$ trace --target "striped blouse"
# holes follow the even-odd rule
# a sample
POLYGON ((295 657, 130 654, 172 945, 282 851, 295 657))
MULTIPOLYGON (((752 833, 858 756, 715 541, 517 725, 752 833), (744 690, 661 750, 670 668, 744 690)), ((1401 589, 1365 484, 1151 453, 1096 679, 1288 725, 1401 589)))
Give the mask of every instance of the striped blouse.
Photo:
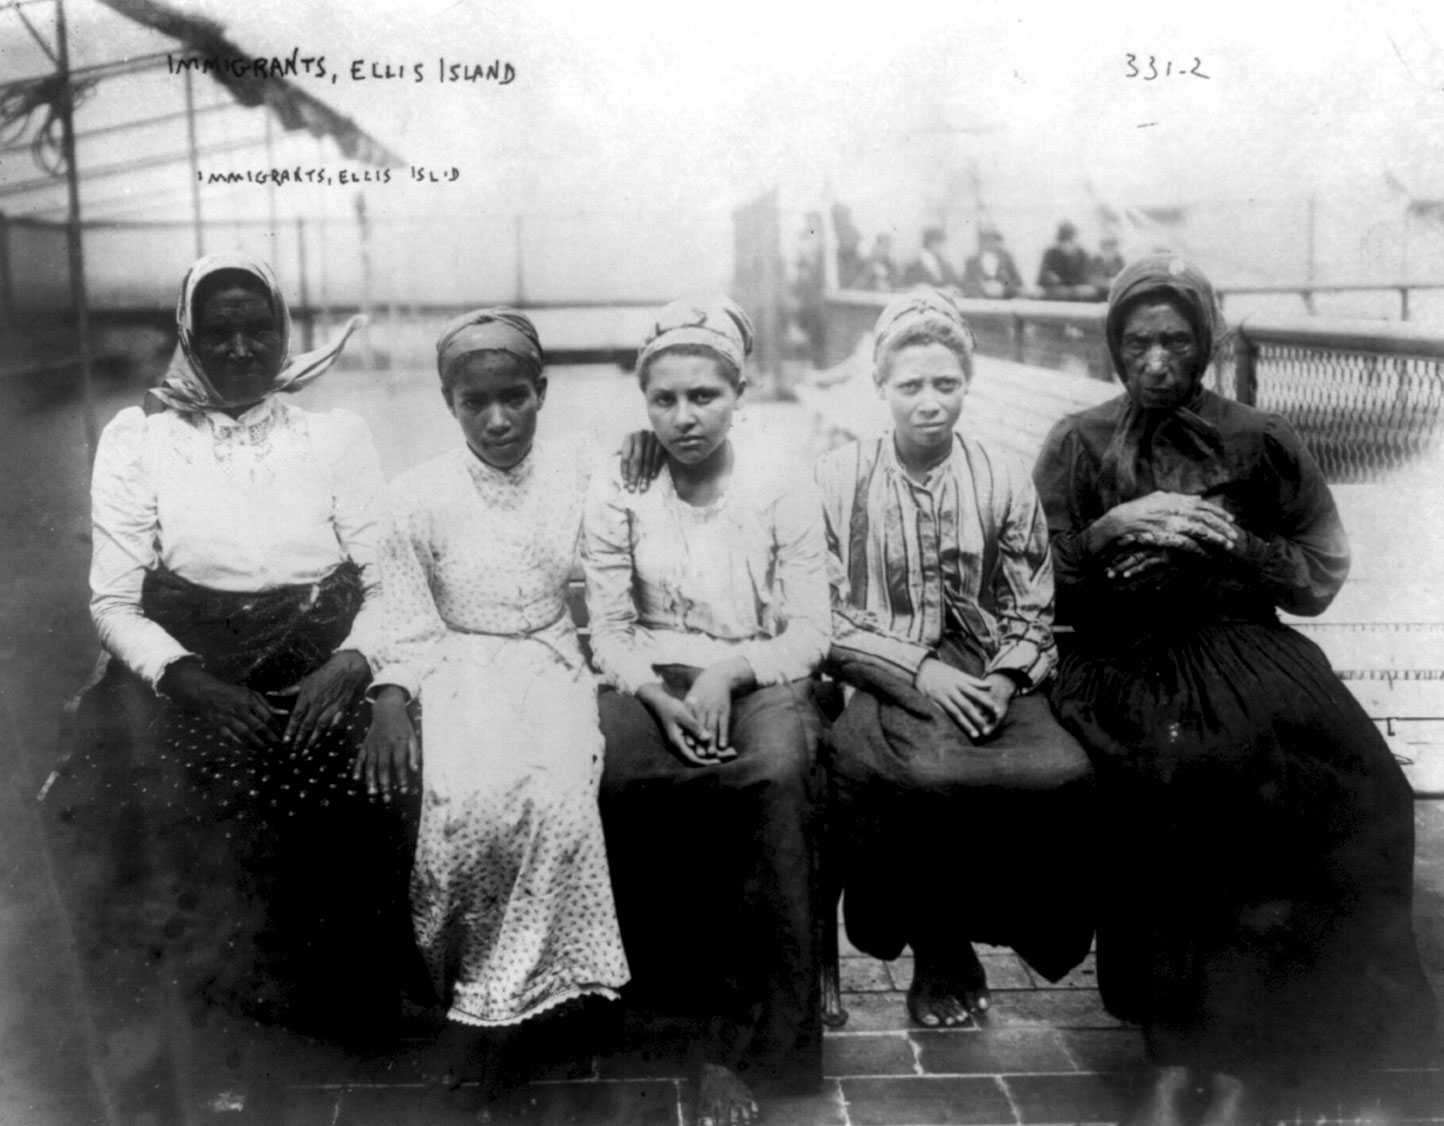
POLYGON ((1050 674, 1057 658, 1052 633, 1054 586, 1045 517, 1027 472, 973 440, 957 435, 952 453, 920 483, 909 478, 897 460, 891 433, 835 449, 821 459, 815 472, 823 498, 833 609, 833 653, 876 659, 910 678, 946 635, 962 634, 989 656, 984 671, 1014 674, 1024 688, 1035 687, 1050 674))

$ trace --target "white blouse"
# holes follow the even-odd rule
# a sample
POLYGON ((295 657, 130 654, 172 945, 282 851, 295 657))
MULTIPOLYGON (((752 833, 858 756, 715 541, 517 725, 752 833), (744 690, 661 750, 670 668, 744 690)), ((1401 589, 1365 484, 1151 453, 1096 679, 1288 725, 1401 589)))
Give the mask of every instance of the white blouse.
POLYGON ((385 588, 385 644, 372 688, 396 684, 414 697, 443 656, 451 634, 535 639, 552 648, 570 666, 581 666, 582 658, 566 603, 567 582, 575 566, 590 456, 579 456, 571 443, 554 448, 538 443, 526 460, 509 471, 492 467, 463 446, 400 475, 388 489, 389 517, 381 543, 385 588))
POLYGON ((348 411, 309 412, 273 396, 234 419, 220 411, 184 415, 168 410, 146 416, 138 406, 121 411, 103 431, 95 460, 92 484, 93 556, 91 570, 91 613, 103 646, 154 687, 170 663, 188 653, 177 640, 141 613, 140 598, 145 572, 161 565, 194 584, 225 591, 261 591, 319 581, 348 557, 362 569, 365 601, 342 648, 360 651, 373 665, 379 634, 378 504, 383 484, 379 460, 367 425, 348 411))
POLYGON ((830 608, 821 500, 813 483, 802 476, 777 472, 759 456, 740 456, 724 494, 710 505, 696 507, 679 498, 666 469, 644 494, 624 491, 615 468, 594 478, 584 520, 584 565, 595 663, 608 682, 628 693, 658 679, 654 665, 677 664, 704 667, 737 655, 747 660, 760 686, 808 677, 826 656, 830 634, 830 608))

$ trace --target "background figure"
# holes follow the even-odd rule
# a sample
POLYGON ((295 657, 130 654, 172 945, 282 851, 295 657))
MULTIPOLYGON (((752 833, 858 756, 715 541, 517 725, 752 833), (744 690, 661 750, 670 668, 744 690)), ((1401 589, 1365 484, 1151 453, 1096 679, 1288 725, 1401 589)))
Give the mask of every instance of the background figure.
POLYGON ((924 229, 918 257, 909 263, 904 271, 902 282, 904 287, 923 285, 942 287, 956 286, 959 280, 947 256, 947 236, 942 227, 931 226, 924 229))
POLYGON ((1097 300, 1103 295, 1092 283, 1090 276, 1090 257, 1077 238, 1077 230, 1071 222, 1065 221, 1058 226, 1055 243, 1044 252, 1039 269, 1038 284, 1046 298, 1054 300, 1097 300))
POLYGON ((822 234, 822 215, 818 212, 809 212, 805 218, 803 229, 800 233, 792 292, 794 322, 803 339, 806 355, 813 367, 823 367, 826 357, 825 347, 826 321, 823 304, 825 286, 824 261, 825 249, 822 234))
POLYGON ((421 824, 410 893, 415 935, 448 1016, 432 1075, 445 1088, 476 1079, 482 1101, 526 1077, 513 1038, 524 1024, 582 997, 614 998, 628 976, 615 914, 596 795, 602 772, 602 743, 591 677, 565 600, 576 557, 588 461, 569 448, 533 449, 536 423, 548 390, 540 344, 530 320, 512 309, 490 309, 462 315, 447 326, 437 342, 437 364, 446 405, 459 424, 466 443, 402 475, 391 487, 391 515, 381 554, 385 583, 386 631, 373 724, 360 767, 371 793, 385 797, 408 790, 419 750, 406 705, 417 698, 424 710, 421 824))
POLYGON ((1119 249, 1119 240, 1116 235, 1109 233, 1100 240, 1100 253, 1092 258, 1090 269, 1090 281, 1097 287, 1101 294, 1106 294, 1113 280, 1122 270, 1126 263, 1119 249))
POLYGON ((875 291, 890 291, 897 287, 898 279, 898 268, 893 257, 891 236, 885 233, 879 233, 875 237, 872 249, 864 263, 864 268, 856 284, 857 288, 875 291))
POLYGON ((829 765, 834 789, 827 868, 839 875, 849 936, 859 950, 889 960, 911 945, 916 965, 907 1007, 916 1024, 961 1025, 991 1004, 986 979, 972 941, 1010 946, 1053 981, 1084 959, 1092 937, 1091 881, 1086 874, 1093 791, 1088 758, 1033 692, 1050 676, 1056 653, 1051 632, 1052 576, 1043 510, 1022 468, 955 431, 972 372, 972 334, 953 299, 938 290, 919 290, 897 298, 881 314, 876 325, 875 379, 894 419, 891 433, 834 450, 818 464, 833 589, 834 636, 829 663, 835 673, 858 687, 829 734, 829 765), (970 842, 1007 839, 983 864, 957 839, 962 825, 970 842))
POLYGON ((846 205, 838 203, 831 207, 833 232, 837 242, 836 259, 836 275, 838 287, 844 289, 857 288, 864 271, 865 263, 861 253, 862 234, 852 219, 850 210, 846 205))
POLYGON ((999 230, 990 224, 979 228, 979 251, 966 261, 962 283, 964 296, 1000 299, 1016 297, 1024 287, 1021 276, 999 230))
MULTIPOLYGON (((350 776, 369 710, 362 697, 380 641, 374 505, 381 483, 379 462, 366 425, 349 412, 309 413, 282 400, 329 368, 345 342, 292 357, 288 311, 269 266, 241 255, 217 255, 195 262, 182 284, 177 310, 179 345, 169 370, 141 408, 126 408, 104 429, 93 481, 92 618, 111 658, 106 676, 81 704, 81 728, 90 739, 49 798, 82 878, 75 890, 94 988, 135 1023, 172 1001, 182 1008, 160 1022, 178 1036, 210 1012, 235 1014, 371 1050, 395 1036, 408 943, 397 930, 408 844, 398 812, 373 806, 350 776)), ((119 1030, 109 1059, 146 1075, 137 1041, 160 1047, 133 1026, 119 1030)), ((117 1103, 139 1115, 139 1092, 118 1075, 117 1103)), ((223 1037, 246 1069, 248 1062, 235 1024, 223 1037)), ((242 1089, 261 1079, 251 1072, 236 1077, 242 1089)), ((168 1122, 175 1108, 151 1107, 168 1122)))
POLYGON ((699 1018, 697 1119, 712 1126, 739 1126, 757 1117, 757 1081, 814 1088, 820 1077, 820 983, 812 824, 821 789, 816 753, 819 725, 809 678, 826 652, 829 625, 820 506, 814 490, 787 480, 735 449, 729 437, 751 339, 751 324, 735 303, 722 299, 701 304, 679 301, 662 309, 639 358, 638 371, 652 427, 666 455, 666 467, 646 493, 628 492, 616 472, 597 476, 586 511, 584 557, 595 663, 614 689, 599 700, 607 747, 601 806, 621 925, 639 994, 649 1002, 699 1018))
POLYGON ((1312 1082, 1365 1066, 1390 1047, 1427 1044, 1435 1006, 1415 948, 1411 917, 1415 814, 1410 787, 1377 729, 1313 643, 1278 621, 1277 609, 1310 616, 1325 609, 1348 575, 1349 548, 1324 476, 1295 433, 1281 418, 1217 396, 1202 384, 1222 321, 1209 279, 1185 259, 1160 255, 1129 264, 1114 282, 1105 325, 1108 346, 1126 394, 1061 421, 1048 436, 1034 475, 1049 519, 1062 618, 1077 629, 1051 693, 1058 718, 1088 749, 1099 775, 1104 855, 1097 970, 1104 1002, 1115 1016, 1142 1024, 1154 1078, 1129 1122, 1177 1122, 1195 1084, 1210 1090, 1205 1121, 1216 1126, 1254 1121, 1259 1086, 1307 1075, 1312 1082))

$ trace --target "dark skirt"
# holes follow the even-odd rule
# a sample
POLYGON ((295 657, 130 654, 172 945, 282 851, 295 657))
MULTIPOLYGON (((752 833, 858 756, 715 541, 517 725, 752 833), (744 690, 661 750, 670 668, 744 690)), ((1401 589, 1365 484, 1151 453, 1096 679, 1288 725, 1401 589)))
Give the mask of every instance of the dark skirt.
MULTIPOLYGON (((308 751, 284 746, 255 751, 224 736, 210 718, 161 700, 113 660, 106 676, 80 703, 77 747, 48 798, 89 974, 114 1004, 143 1004, 146 993, 168 993, 196 1010, 212 1007, 359 1046, 383 1040, 395 1031, 408 944, 405 880, 409 858, 407 825, 397 811, 373 803, 350 779, 354 756, 370 721, 364 701, 308 751)), ((164 573, 147 579, 142 608, 224 680, 276 694, 322 664, 347 634, 362 599, 358 570, 345 565, 316 585, 252 594, 209 591, 164 573)), ((275 706, 288 707, 292 697, 272 695, 275 706)), ((285 714, 273 720, 278 737, 285 729, 285 714)))
POLYGON ((759 688, 733 698, 732 739, 740 754, 728 763, 698 767, 684 763, 672 752, 651 712, 633 696, 605 690, 598 698, 607 756, 600 800, 620 926, 633 978, 626 995, 649 1011, 696 1018, 701 1031, 693 1047, 710 1061, 732 1067, 747 1079, 804 1090, 816 1085, 821 1075, 820 980, 814 837, 822 781, 816 756, 819 722, 807 681, 759 688))
POLYGON ((1365 1061, 1373 1050, 1406 1043, 1433 1022, 1433 999, 1419 963, 1411 922, 1414 833, 1411 789, 1379 733, 1312 642, 1278 622, 1236 621, 1186 626, 1125 641, 1080 638, 1062 662, 1051 696, 1055 712, 1093 757, 1103 802, 1104 889, 1099 926, 1098 971, 1104 1003, 1118 1017, 1143 1024, 1153 1060, 1245 1073, 1329 1060, 1365 1061))
MULTIPOLYGON (((858 949, 880 959, 894 959, 909 945, 944 963, 972 941, 1011 947, 1044 976, 1056 981, 1084 959, 1093 938, 1093 867, 1089 851, 1096 817, 1092 772, 1086 754, 1052 716, 1045 701, 1036 696, 1016 696, 1002 727, 975 744, 931 701, 895 674, 851 662, 834 670, 859 686, 826 738, 831 794, 826 865, 834 888, 842 891, 848 937, 858 949)), ((955 667, 978 673, 981 659, 945 642, 939 656, 955 667)))

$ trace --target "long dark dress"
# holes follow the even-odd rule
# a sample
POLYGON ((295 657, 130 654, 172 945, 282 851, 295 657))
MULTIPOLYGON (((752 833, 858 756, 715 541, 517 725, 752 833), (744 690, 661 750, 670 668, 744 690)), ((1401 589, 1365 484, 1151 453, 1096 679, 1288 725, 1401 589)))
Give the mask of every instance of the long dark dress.
POLYGON ((1075 644, 1063 656, 1051 697, 1058 718, 1088 749, 1099 775, 1107 856, 1098 934, 1099 981, 1105 1004, 1116 1016, 1143 1024, 1152 1060, 1244 1074, 1339 1058, 1361 1061, 1369 1050, 1407 1041, 1433 1019, 1433 1000, 1420 968, 1410 919, 1414 838, 1411 790, 1376 729, 1313 643, 1278 621, 1274 607, 1302 614, 1320 613, 1345 580, 1349 553, 1333 500, 1315 463, 1285 422, 1203 391, 1189 405, 1194 421, 1129 423, 1124 396, 1061 421, 1047 439, 1035 474, 1054 545, 1060 620, 1076 627, 1075 644), (1106 579, 1104 558, 1088 554, 1082 533, 1110 507, 1158 489, 1205 495, 1225 505, 1248 535, 1235 556, 1169 554, 1166 564, 1126 585, 1106 579), (1131 427, 1138 454, 1126 485, 1106 467, 1109 444, 1131 427))
MULTIPOLYGON (((407 949, 404 881, 407 853, 406 828, 394 809, 371 802, 350 779, 351 765, 370 716, 364 701, 310 750, 283 746, 257 751, 226 737, 212 720, 161 699, 113 659, 109 675, 80 704, 80 745, 50 797, 90 978, 112 1002, 147 1007, 169 992, 190 1006, 210 1006, 360 1046, 394 1034, 407 949)), ((322 664, 347 634, 362 599, 358 568, 347 562, 317 584, 250 594, 208 590, 162 571, 147 575, 141 608, 222 679, 265 693, 279 692, 322 664)))

